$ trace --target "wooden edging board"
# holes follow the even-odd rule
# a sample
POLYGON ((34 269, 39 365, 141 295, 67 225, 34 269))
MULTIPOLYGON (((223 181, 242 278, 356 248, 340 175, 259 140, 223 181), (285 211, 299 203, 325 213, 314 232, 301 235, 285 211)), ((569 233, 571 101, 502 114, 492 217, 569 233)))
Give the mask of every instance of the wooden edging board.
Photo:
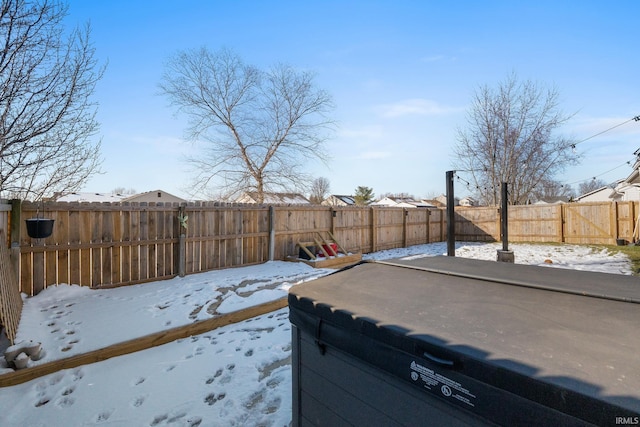
POLYGON ((358 253, 359 254, 353 254, 341 256, 325 258, 316 258, 316 260, 306 260, 293 256, 287 257, 286 261, 298 262, 302 262, 306 264, 315 268, 340 268, 355 264, 362 260, 362 254, 358 253))
POLYGON ((166 330, 112 345, 108 347, 77 355, 45 363, 11 373, 0 374, 0 387, 7 387, 24 383, 39 377, 65 369, 69 369, 84 365, 103 361, 111 358, 136 352, 169 343, 179 339, 201 334, 223 326, 239 322, 286 307, 287 303, 287 296, 276 300, 190 324, 166 330))

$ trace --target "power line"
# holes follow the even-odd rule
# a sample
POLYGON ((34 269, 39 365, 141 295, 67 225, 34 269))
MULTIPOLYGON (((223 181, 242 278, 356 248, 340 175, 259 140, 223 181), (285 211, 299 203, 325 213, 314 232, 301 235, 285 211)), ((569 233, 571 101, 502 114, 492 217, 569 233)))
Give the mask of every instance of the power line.
POLYGON ((611 127, 607 129, 589 137, 578 142, 570 144, 571 148, 575 148, 578 144, 580 144, 605 133, 623 125, 632 121, 636 121, 636 122, 640 121, 640 115, 631 118, 621 123, 611 127))
POLYGON ((626 165, 631 165, 631 161, 626 161, 626 162, 613 168, 609 170, 594 176, 590 178, 572 182, 571 183, 563 184, 565 186, 569 186, 580 183, 585 182, 590 180, 594 180, 615 170, 626 165))
MULTIPOLYGON (((575 149, 578 144, 585 142, 589 140, 605 133, 621 126, 632 121, 640 122, 640 115, 637 115, 623 122, 609 128, 596 134, 577 142, 570 145, 572 149, 575 149)), ((628 161, 607 171, 588 179, 573 182, 568 184, 563 184, 568 186, 579 183, 585 182, 591 179, 595 180, 597 178, 615 170, 626 165, 631 165, 631 161, 628 161)))

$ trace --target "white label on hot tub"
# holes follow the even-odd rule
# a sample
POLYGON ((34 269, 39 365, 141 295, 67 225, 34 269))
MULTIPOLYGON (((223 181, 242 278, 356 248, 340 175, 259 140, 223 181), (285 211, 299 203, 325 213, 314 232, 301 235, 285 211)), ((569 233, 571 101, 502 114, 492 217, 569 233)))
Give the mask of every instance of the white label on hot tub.
POLYGON ((411 370, 411 379, 415 382, 419 382, 426 388, 430 390, 434 389, 439 390, 442 395, 446 397, 454 398, 470 406, 474 406, 473 402, 476 397, 467 389, 457 382, 451 379, 413 361, 412 361, 410 366, 411 370))

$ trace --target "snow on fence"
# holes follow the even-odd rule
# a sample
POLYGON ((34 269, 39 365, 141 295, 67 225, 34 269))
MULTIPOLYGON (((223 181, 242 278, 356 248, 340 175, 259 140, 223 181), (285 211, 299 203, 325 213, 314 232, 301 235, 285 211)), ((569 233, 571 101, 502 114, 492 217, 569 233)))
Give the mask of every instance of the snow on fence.
MULTIPOLYGON (((33 296, 50 284, 70 283, 93 287, 103 287, 140 283, 221 268, 263 263, 269 260, 283 260, 296 253, 296 242, 312 240, 317 232, 330 231, 347 251, 364 253, 446 240, 446 215, 443 209, 304 206, 280 206, 224 204, 209 202, 183 204, 171 203, 36 203, 23 202, 11 212, 9 231, 12 249, 19 260, 20 291, 33 296), (53 233, 49 238, 35 239, 28 237, 24 220, 37 215, 55 220, 53 233)), ((638 209, 638 202, 578 203, 558 205, 509 206, 509 241, 615 244, 617 238, 632 241, 638 209)), ((500 239, 500 213, 497 207, 460 208, 456 209, 456 241, 494 241, 500 239)))

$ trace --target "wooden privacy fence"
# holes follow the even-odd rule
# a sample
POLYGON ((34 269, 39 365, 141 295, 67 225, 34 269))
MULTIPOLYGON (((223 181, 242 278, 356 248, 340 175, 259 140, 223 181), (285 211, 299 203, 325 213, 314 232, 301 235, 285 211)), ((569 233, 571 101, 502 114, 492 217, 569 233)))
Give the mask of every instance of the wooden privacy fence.
MULTIPOLYGON (((35 203, 14 201, 12 209, 0 208, 0 226, 8 229, 13 264, 18 276, 22 292, 33 296, 50 284, 69 283, 92 287, 101 287, 140 283, 222 268, 262 263, 271 260, 282 260, 296 253, 296 242, 313 240, 317 232, 331 232, 347 251, 366 253, 446 240, 446 215, 443 209, 301 206, 232 205, 209 202, 183 204, 141 203, 35 203), (44 239, 28 238, 24 220, 37 215, 55 220, 53 235, 44 239)), ((561 242, 583 244, 615 244, 617 239, 633 241, 639 202, 551 204, 549 205, 509 206, 509 240, 513 242, 561 242)), ((500 210, 495 207, 456 208, 456 241, 500 241, 500 210)))
POLYGON ((2 242, 7 244, 7 246, 10 246, 10 240, 9 231, 10 227, 9 220, 11 216, 10 214, 12 209, 12 205, 0 199, 0 231, 5 231, 5 237, 6 241, 2 239, 2 242))
MULTIPOLYGON (((18 282, 14 274, 14 267, 11 265, 9 251, 3 243, 0 247, 0 333, 5 328, 7 337, 12 345, 14 343, 22 310, 22 300, 20 295, 18 282)), ((5 236, 4 229, 0 229, 0 239, 4 240, 5 236)))
MULTIPOLYGON (((639 202, 622 202, 573 203, 565 204, 508 206, 508 230, 509 242, 550 242, 580 244, 616 244, 618 239, 628 242, 634 241, 638 211, 639 202)), ((480 207, 476 208, 456 208, 456 241, 491 241, 500 240, 500 209, 496 207, 480 207)))
POLYGON ((317 232, 330 231, 347 251, 363 253, 443 240, 445 231, 444 215, 442 210, 306 206, 230 205, 210 202, 182 204, 172 203, 36 203, 14 201, 13 220, 10 228, 12 247, 18 251, 21 291, 33 296, 51 284, 69 283, 92 287, 103 287, 140 283, 222 268, 263 263, 271 259, 282 260, 296 252, 296 242, 310 240, 317 232), (54 219, 53 235, 43 239, 32 239, 27 234, 25 219, 38 216, 54 219))

